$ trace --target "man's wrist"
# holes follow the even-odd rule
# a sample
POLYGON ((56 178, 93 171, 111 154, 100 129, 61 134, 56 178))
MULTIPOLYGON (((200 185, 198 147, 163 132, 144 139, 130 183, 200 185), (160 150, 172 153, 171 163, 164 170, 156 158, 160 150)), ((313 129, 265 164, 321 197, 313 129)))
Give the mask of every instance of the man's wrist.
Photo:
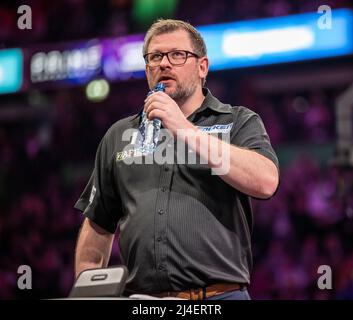
POLYGON ((189 121, 187 119, 186 125, 182 128, 177 129, 176 136, 177 134, 177 139, 182 140, 182 141, 187 143, 190 138, 195 138, 199 132, 201 132, 198 128, 189 121))

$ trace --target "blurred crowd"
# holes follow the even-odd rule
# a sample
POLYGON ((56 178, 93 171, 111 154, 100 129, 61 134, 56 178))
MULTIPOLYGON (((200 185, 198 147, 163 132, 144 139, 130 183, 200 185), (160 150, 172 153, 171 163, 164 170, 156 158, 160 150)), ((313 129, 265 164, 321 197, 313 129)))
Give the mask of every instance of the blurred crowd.
MULTIPOLYGON (((24 112, 28 109, 39 110, 40 115, 29 120, 0 121, 0 298, 50 298, 67 296, 73 284, 75 242, 83 216, 73 206, 87 182, 94 163, 94 155, 100 140, 110 125, 119 119, 138 111, 148 89, 143 81, 115 83, 107 100, 99 103, 91 103, 85 98, 84 89, 79 87, 45 92, 33 91, 14 99, 24 112), (29 265, 32 269, 32 290, 19 290, 17 286, 19 265, 29 265)), ((249 99, 232 88, 232 83, 219 74, 208 78, 207 85, 220 100, 234 105, 243 104, 260 114, 280 158, 281 170, 281 183, 277 194, 269 201, 254 201, 254 224, 253 240, 254 268, 250 292, 253 299, 353 299, 353 170, 328 166, 327 152, 320 152, 323 146, 335 146, 334 99, 344 88, 333 90, 308 90, 304 92, 258 95, 249 99), (332 290, 321 290, 318 286, 321 265, 328 265, 332 271, 332 290)), ((17 1, 5 1, 0 8, 0 46, 48 42, 90 37, 113 36, 139 31, 129 15, 133 1, 125 0, 95 1, 68 0, 64 1, 26 1, 32 8, 35 20, 33 37, 29 40, 12 27, 16 17, 12 9, 17 5, 17 1), (66 23, 62 23, 63 15, 66 23)), ((217 1, 206 4, 202 1, 187 2, 179 0, 176 17, 188 20, 197 25, 280 15, 318 10, 319 1, 260 0, 248 1, 217 1)), ((325 3, 334 7, 350 6, 350 1, 336 0, 325 3)), ((115 243, 110 264, 119 264, 119 250, 115 243)), ((9 97, 0 97, 0 109, 2 102, 9 97)))
POLYGON ((41 43, 100 37, 114 37, 128 34, 145 32, 147 25, 156 18, 151 15, 149 22, 146 16, 150 13, 152 6, 157 17, 165 16, 174 17, 189 21, 195 25, 199 25, 278 16, 307 12, 316 12, 321 5, 328 5, 332 8, 353 7, 351 0, 328 0, 323 3, 319 0, 301 1, 279 0, 235 0, 210 1, 206 3, 202 0, 189 1, 185 0, 149 0, 147 5, 143 7, 143 0, 62 0, 58 1, 34 0, 29 0, 24 3, 18 0, 2 0, 0 8, 0 48, 14 46, 41 43), (17 20, 20 15, 17 11, 18 7, 24 4, 29 5, 32 10, 33 19, 32 30, 23 31, 17 28, 17 20), (163 10, 170 6, 173 10, 163 10), (137 12, 142 11, 142 18, 137 12))
POLYGON ((320 169, 319 164, 311 157, 307 155, 301 155, 292 162, 281 174, 281 186, 276 196, 268 202, 255 203, 255 218, 254 243, 255 267, 251 287, 253 296, 260 299, 353 299, 353 253, 351 244, 353 233, 352 190, 351 186, 343 193, 341 183, 348 183, 352 173, 333 168, 320 169), (331 290, 320 290, 318 283, 323 272, 319 266, 328 266, 332 272, 331 290))

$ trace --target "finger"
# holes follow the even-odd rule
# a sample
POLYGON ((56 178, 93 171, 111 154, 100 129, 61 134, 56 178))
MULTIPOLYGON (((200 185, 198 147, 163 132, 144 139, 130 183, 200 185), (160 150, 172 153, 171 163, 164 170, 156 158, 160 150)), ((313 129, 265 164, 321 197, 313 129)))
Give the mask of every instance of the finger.
POLYGON ((153 110, 156 109, 165 110, 165 105, 164 103, 156 102, 152 102, 151 104, 146 107, 145 111, 147 114, 153 110))
POLYGON ((145 105, 150 103, 154 101, 164 102, 166 103, 171 99, 166 93, 162 92, 155 92, 147 97, 144 101, 145 105))
POLYGON ((144 102, 146 102, 150 100, 151 100, 152 96, 153 97, 159 96, 158 95, 159 92, 154 92, 150 94, 145 98, 144 102))
POLYGON ((160 119, 163 123, 163 120, 165 112, 162 110, 158 109, 154 109, 148 113, 147 112, 147 117, 149 120, 156 119, 154 118, 160 119))
POLYGON ((145 100, 144 109, 145 113, 146 111, 149 107, 151 105, 154 103, 159 102, 159 100, 154 97, 150 97, 152 96, 148 97, 149 98, 145 100))

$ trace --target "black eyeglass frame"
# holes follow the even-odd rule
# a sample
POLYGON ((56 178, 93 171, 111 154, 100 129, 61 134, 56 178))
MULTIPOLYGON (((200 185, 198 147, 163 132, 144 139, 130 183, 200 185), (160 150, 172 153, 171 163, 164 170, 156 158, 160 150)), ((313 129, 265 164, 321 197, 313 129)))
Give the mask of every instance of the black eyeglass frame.
POLYGON ((158 67, 166 55, 169 62, 172 66, 180 66, 184 65, 187 61, 189 57, 189 56, 199 58, 201 57, 197 54, 193 52, 186 50, 170 50, 172 51, 164 52, 154 52, 146 53, 143 57, 147 66, 153 67, 158 67), (169 54, 175 52, 183 52, 187 55, 185 57, 185 61, 181 63, 172 63, 170 60, 169 54), (152 54, 157 54, 161 55, 161 58, 158 64, 151 66, 150 66, 147 57, 152 54))

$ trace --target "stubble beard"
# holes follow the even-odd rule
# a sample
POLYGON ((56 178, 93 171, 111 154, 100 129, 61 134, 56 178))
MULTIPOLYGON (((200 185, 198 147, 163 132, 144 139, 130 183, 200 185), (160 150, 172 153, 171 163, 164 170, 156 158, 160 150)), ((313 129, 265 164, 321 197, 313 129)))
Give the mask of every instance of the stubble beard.
POLYGON ((180 84, 177 80, 176 82, 176 86, 175 90, 168 94, 179 106, 183 105, 195 92, 196 91, 197 85, 195 81, 191 81, 186 84, 180 84))

